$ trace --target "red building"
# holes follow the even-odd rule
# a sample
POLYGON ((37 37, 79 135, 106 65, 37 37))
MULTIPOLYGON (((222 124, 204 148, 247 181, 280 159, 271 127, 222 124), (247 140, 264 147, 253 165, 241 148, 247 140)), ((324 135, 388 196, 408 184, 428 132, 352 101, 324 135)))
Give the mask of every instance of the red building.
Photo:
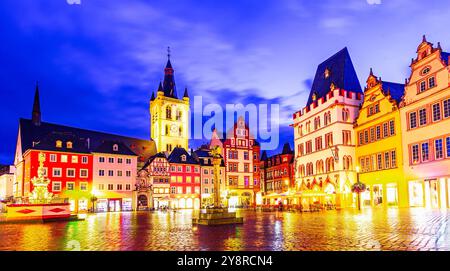
POLYGON ((282 153, 268 157, 264 151, 262 155, 260 164, 263 196, 263 205, 277 206, 281 204, 285 206, 292 205, 291 199, 295 190, 294 157, 294 152, 290 149, 289 143, 285 143, 282 153))
POLYGON ((170 188, 171 208, 200 209, 201 187, 200 179, 201 181, 200 163, 184 149, 179 147, 176 147, 169 156, 168 159, 170 166, 170 188))
POLYGON ((15 177, 16 183, 14 187, 14 203, 27 202, 33 187, 31 181, 36 176, 39 163, 38 156, 41 151, 46 157, 44 164, 46 175, 50 180, 49 191, 56 195, 54 200, 66 200, 70 202, 73 211, 90 209, 92 205, 93 157, 92 153, 107 141, 121 142, 134 153, 138 156, 137 163, 142 164, 151 156, 157 152, 153 140, 145 140, 78 128, 55 124, 41 121, 41 113, 38 87, 36 86, 32 115, 31 119, 20 119, 15 153, 14 164, 16 168, 15 177))
POLYGON ((31 180, 38 175, 37 170, 39 166, 38 158, 40 153, 45 154, 45 160, 44 164, 45 172, 45 177, 50 178, 49 192, 53 193, 55 198, 68 199, 71 204, 71 211, 87 211, 90 203, 93 175, 93 161, 92 156, 84 145, 85 143, 79 140, 72 135, 54 133, 36 142, 33 148, 28 150, 24 153, 22 186, 21 189, 25 199, 33 190, 33 185, 31 180))

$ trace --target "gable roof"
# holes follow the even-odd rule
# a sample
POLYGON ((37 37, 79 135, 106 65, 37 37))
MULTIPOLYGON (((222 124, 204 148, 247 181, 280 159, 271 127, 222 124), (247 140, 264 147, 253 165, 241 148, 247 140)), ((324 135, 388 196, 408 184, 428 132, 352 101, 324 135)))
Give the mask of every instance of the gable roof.
POLYGON ((385 95, 390 94, 390 95, 397 103, 398 104, 400 103, 404 94, 405 86, 404 84, 394 83, 393 82, 381 81, 382 86, 382 90, 385 95))
POLYGON ((175 147, 177 148, 174 148, 168 158, 169 163, 189 164, 198 164, 198 161, 191 156, 185 149, 180 147, 175 147), (182 156, 185 155, 186 157, 186 161, 182 161, 182 156))
POLYGON ((159 152, 149 158, 146 162, 142 167, 142 169, 144 169, 148 167, 156 158, 163 158, 167 159, 167 157, 165 153, 163 152, 159 152))
POLYGON ((330 91, 330 87, 332 83, 338 88, 357 93, 362 93, 362 89, 348 51, 347 46, 320 64, 317 69, 306 106, 309 106, 313 101, 313 95, 316 94, 317 99, 325 96, 330 91), (324 76, 327 69, 330 72, 328 77, 324 76))
MULTIPOLYGON (((50 136, 71 136, 81 142, 85 142, 85 147, 88 151, 92 151, 98 148, 106 141, 122 142, 127 147, 134 153, 139 156, 139 161, 144 161, 149 157, 156 153, 156 147, 153 140, 146 140, 123 136, 73 127, 43 122, 38 126, 34 125, 30 119, 25 119, 21 118, 19 121, 22 153, 26 152, 29 149, 35 149, 32 144, 34 143, 42 141, 50 136)), ((53 138, 48 138, 51 139, 57 139, 53 138)))
POLYGON ((103 141, 97 148, 92 151, 98 153, 112 154, 129 155, 133 156, 137 156, 133 151, 120 141, 103 141), (117 145, 117 150, 114 150, 114 145, 117 145))

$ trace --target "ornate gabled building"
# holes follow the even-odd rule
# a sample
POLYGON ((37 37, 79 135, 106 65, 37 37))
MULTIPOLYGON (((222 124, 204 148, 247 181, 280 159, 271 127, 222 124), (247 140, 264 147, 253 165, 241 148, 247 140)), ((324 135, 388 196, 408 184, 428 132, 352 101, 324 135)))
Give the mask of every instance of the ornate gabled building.
POLYGON ((157 151, 170 152, 176 147, 180 147, 188 150, 189 124, 189 107, 190 103, 187 88, 184 91, 183 97, 179 100, 174 77, 174 70, 171 63, 170 54, 164 71, 164 79, 162 84, 161 82, 155 95, 153 92, 150 102, 151 128, 151 137, 155 140, 157 151))
POLYGON ((426 40, 424 36, 410 65, 411 73, 406 82, 405 92, 401 105, 402 142, 404 153, 403 160, 405 172, 405 177, 408 183, 409 206, 425 206, 433 208, 441 208, 450 207, 449 197, 450 191, 450 176, 449 172, 450 162, 450 53, 443 51, 439 43, 435 46, 426 40))
POLYGON ((308 208, 311 204, 322 203, 334 204, 338 207, 354 206, 357 197, 351 193, 351 185, 356 182, 356 174, 354 166, 356 141, 353 129, 353 124, 358 114, 363 95, 362 90, 349 54, 347 48, 344 48, 318 66, 307 103, 304 108, 293 115, 293 119, 295 154, 295 175, 297 190, 301 190, 301 195, 293 200, 293 205, 301 204, 303 208, 308 208))
POLYGON ((226 170, 226 190, 228 202, 228 206, 235 207, 247 207, 256 205, 256 201, 260 188, 258 172, 254 172, 255 168, 259 166, 259 156, 260 148, 259 144, 251 134, 249 128, 246 124, 243 117, 240 116, 232 129, 228 131, 223 139, 220 138, 216 130, 214 130, 210 144, 210 148, 217 146, 222 147, 222 156, 224 157, 226 170))
POLYGON ((364 100, 355 123, 355 132, 357 140, 356 155, 356 162, 360 170, 360 181, 366 185, 366 191, 361 194, 363 206, 377 206, 386 207, 391 206, 400 207, 404 207, 408 205, 407 194, 407 185, 404 179, 403 168, 402 130, 401 128, 399 104, 404 93, 404 85, 401 84, 383 81, 375 76, 371 68, 364 92, 364 100))

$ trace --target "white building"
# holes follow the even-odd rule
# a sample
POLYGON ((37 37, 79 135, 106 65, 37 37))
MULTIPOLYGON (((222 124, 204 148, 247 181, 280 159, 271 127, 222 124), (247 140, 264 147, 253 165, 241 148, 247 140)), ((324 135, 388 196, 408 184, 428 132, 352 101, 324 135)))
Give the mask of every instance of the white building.
POLYGON ((136 178, 137 166, 137 155, 133 152, 124 144, 120 142, 110 141, 106 141, 92 152, 93 156, 93 194, 97 199, 95 208, 97 212, 116 211, 132 211, 132 205, 133 191, 136 178))
POLYGON ((319 65, 312 86, 309 98, 305 107, 293 115, 294 122, 295 156, 295 173, 298 202, 293 201, 295 205, 301 203, 303 208, 308 208, 313 204, 319 204, 330 203, 335 204, 337 208, 351 206, 355 203, 351 193, 351 186, 356 180, 356 176, 354 164, 355 158, 355 136, 353 130, 353 124, 358 115, 360 105, 362 101, 362 90, 347 49, 347 47, 340 51, 319 65))

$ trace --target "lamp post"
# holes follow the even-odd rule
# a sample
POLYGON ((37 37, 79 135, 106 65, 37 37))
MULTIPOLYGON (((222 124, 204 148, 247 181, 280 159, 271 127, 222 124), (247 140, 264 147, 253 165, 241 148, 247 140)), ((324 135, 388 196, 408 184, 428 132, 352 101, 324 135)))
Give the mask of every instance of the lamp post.
POLYGON ((357 181, 352 187, 352 192, 353 192, 357 193, 357 197, 358 201, 357 206, 358 204, 358 210, 361 210, 361 192, 365 191, 366 187, 365 184, 361 183, 360 180, 359 175, 360 171, 360 167, 358 166, 356 166, 356 173, 357 181))

